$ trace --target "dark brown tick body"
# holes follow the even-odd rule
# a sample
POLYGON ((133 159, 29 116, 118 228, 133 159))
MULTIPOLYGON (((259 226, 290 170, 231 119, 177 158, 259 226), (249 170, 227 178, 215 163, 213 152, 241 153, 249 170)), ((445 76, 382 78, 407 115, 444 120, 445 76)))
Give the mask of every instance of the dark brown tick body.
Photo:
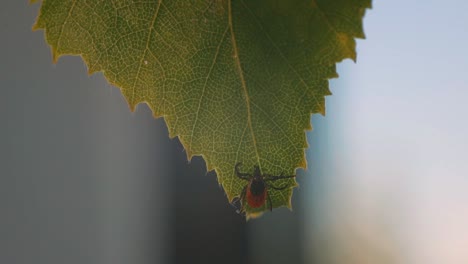
POLYGON ((269 206, 270 212, 273 207, 268 191, 269 188, 276 190, 283 190, 289 186, 287 185, 277 187, 269 183, 277 180, 291 178, 295 177, 295 175, 290 176, 286 176, 262 175, 259 166, 254 166, 253 174, 246 173, 242 173, 239 171, 239 167, 241 164, 240 162, 236 164, 235 169, 236 176, 240 178, 249 182, 243 189, 240 198, 241 207, 240 212, 244 211, 245 200, 247 200, 247 204, 252 208, 259 208, 263 206, 268 199, 269 206))

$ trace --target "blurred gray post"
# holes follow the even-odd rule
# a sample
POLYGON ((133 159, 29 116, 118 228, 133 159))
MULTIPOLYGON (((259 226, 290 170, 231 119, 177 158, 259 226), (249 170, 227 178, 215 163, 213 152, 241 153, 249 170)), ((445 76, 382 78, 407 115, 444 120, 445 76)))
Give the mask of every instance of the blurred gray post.
POLYGON ((106 84, 102 75, 87 76, 87 70, 80 58, 62 57, 57 66, 53 65, 49 49, 46 45, 42 31, 32 33, 31 28, 40 5, 28 6, 26 0, 3 2, 0 11, 0 84, 1 88, 0 103, 0 210, 0 263, 30 264, 75 263, 79 264, 108 263, 160 263, 166 260, 167 218, 169 203, 167 196, 168 156, 164 155, 169 141, 163 120, 154 120, 146 106, 139 106, 136 113, 131 113, 118 90, 106 84))

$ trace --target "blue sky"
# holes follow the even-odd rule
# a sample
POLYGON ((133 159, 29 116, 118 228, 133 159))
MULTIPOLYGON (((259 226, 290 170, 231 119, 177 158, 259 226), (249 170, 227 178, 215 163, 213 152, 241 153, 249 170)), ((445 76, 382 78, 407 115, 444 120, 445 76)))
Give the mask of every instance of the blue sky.
MULTIPOLYGON (((334 246, 332 251, 336 262, 346 259, 348 263, 359 263, 363 258, 380 262, 385 259, 396 259, 398 263, 468 263, 468 254, 465 249, 468 245, 468 137, 468 81, 466 77, 468 69, 468 1, 446 1, 374 1, 374 7, 366 13, 364 21, 366 40, 359 40, 357 45, 358 55, 357 63, 346 61, 339 65, 340 79, 331 81, 333 96, 327 98, 327 116, 313 118, 315 129, 309 136, 309 140, 323 146, 315 149, 311 146, 308 157, 310 166, 318 165, 322 180, 320 187, 309 187, 322 190, 320 195, 326 195, 318 209, 311 210, 310 221, 321 223, 331 231, 323 235, 333 237, 334 246), (332 230, 340 230, 344 226, 348 227, 339 235, 334 235, 332 230), (353 252, 351 257, 345 252, 353 252)), ((314 192, 308 199, 318 200, 318 192, 314 192)))

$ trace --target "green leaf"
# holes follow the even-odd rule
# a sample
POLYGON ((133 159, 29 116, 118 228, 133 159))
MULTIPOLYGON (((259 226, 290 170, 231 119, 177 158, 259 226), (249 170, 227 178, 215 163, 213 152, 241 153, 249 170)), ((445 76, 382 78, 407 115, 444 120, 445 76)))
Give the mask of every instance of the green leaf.
MULTIPOLYGON (((328 79, 337 77, 335 64, 346 58, 356 59, 355 38, 363 38, 362 17, 371 0, 115 0, 44 0, 34 29, 44 29, 47 42, 51 45, 54 62, 63 54, 81 55, 87 64, 90 74, 101 70, 110 83, 120 88, 133 111, 138 103, 147 103, 155 116, 165 118, 171 138, 178 136, 186 150, 189 159, 194 155, 202 155, 206 162, 208 170, 214 170, 230 201, 239 196, 247 182, 236 177, 233 166, 242 161, 242 170, 251 173, 255 164, 259 165, 262 173, 276 175, 294 175, 297 168, 306 168, 304 150, 307 146, 305 131, 311 129, 310 118, 311 113, 325 113, 324 96, 329 95, 328 79)), ((282 191, 268 190, 274 207, 286 206, 291 208, 292 187, 298 186, 293 178, 280 183, 291 186, 282 191)), ((247 217, 257 215, 268 209, 266 205, 258 209, 246 207, 247 217)))

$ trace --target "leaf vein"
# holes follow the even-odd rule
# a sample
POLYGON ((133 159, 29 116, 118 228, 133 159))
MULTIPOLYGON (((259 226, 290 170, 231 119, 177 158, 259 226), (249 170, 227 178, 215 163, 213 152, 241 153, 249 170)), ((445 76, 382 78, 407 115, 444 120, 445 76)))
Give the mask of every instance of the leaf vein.
POLYGON ((202 101, 204 96, 209 78, 216 63, 218 55, 219 55, 220 48, 225 38, 227 32, 229 28, 227 26, 226 29, 223 34, 220 40, 218 45, 212 62, 208 73, 205 79, 203 86, 201 95, 199 100, 198 105, 195 116, 195 120, 192 129, 190 139, 190 151, 192 148, 193 138, 195 129, 197 124, 202 101))
MULTIPOLYGON (((303 85, 308 89, 311 89, 308 85, 297 71, 290 63, 289 61, 270 36, 264 28, 260 21, 259 20, 246 4, 242 0, 240 1, 249 12, 263 32, 264 32, 265 36, 269 39, 271 43, 277 51, 281 57, 286 63, 287 65, 294 73, 298 78, 303 85)), ((323 106, 320 103, 315 94, 316 93, 312 93, 314 100, 320 108, 320 112, 324 112, 323 106)))
MULTIPOLYGON (((252 105, 258 108, 258 110, 262 112, 269 121, 274 125, 275 125, 278 130, 279 131, 288 139, 289 143, 293 146, 295 145, 291 140, 287 133, 285 132, 284 132, 283 128, 278 125, 274 120, 274 119, 269 116, 267 112, 266 112, 258 105, 253 102, 251 102, 252 105)), ((303 148, 300 149, 303 150, 303 148)))
POLYGON ((252 124, 252 116, 250 106, 250 100, 242 67, 240 61, 238 49, 233 27, 232 16, 232 0, 229 0, 228 5, 229 11, 228 9, 229 26, 231 34, 231 40, 233 48, 234 53, 234 57, 238 71, 239 76, 243 90, 246 105, 247 113, 247 124, 250 129, 252 139, 254 146, 254 148, 256 155, 258 165, 261 169, 260 159, 256 140, 252 124))
MULTIPOLYGON (((58 53, 58 51, 60 47, 61 38, 63 34, 64 28, 70 18, 76 3, 76 0, 73 0, 72 4, 66 18, 61 27, 61 29, 58 38, 57 43, 56 50, 58 53)), ((56 61, 57 57, 56 59, 55 51, 54 53, 54 61, 56 61)))
POLYGON ((144 64, 144 59, 149 48, 149 43, 151 38, 151 34, 154 29, 154 24, 155 26, 156 19, 158 16, 159 11, 162 1, 163 0, 159 0, 149 28, 148 36, 146 42, 145 48, 141 57, 135 78, 135 80, 132 87, 132 96, 129 101, 129 102, 133 109, 134 105, 135 107, 134 102, 136 85, 138 80, 142 65, 144 64))
MULTIPOLYGON (((241 137, 240 140, 236 153, 235 163, 233 164, 237 164, 238 162, 238 157, 243 140, 244 136, 248 126, 248 124, 247 123, 244 129, 241 137)), ((230 188, 230 192, 232 192, 232 187, 234 182, 236 178, 234 177, 232 177, 230 188)))

